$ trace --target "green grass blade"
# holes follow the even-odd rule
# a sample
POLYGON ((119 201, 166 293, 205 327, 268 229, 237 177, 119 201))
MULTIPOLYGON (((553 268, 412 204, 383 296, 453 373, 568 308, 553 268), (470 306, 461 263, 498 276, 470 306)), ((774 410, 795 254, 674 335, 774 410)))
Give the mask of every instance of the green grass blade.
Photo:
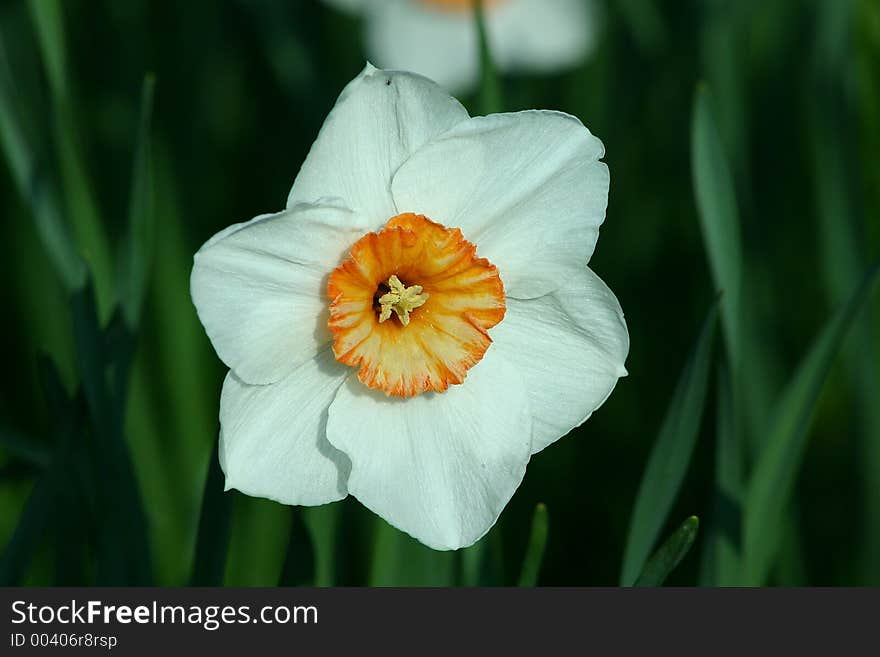
POLYGON ((489 560, 488 554, 489 550, 488 540, 485 537, 473 545, 462 549, 459 554, 458 572, 459 586, 478 586, 483 584, 487 573, 486 565, 489 560))
POLYGON ((0 39, 0 144, 17 189, 28 205, 33 216, 38 233, 49 257, 67 291, 71 292, 84 284, 86 277, 86 266, 76 251, 72 235, 60 214, 55 193, 45 175, 44 168, 35 154, 35 149, 26 136, 19 118, 19 109, 14 101, 19 97, 12 79, 3 44, 0 39))
POLYGON ((458 551, 457 578, 459 586, 499 586, 505 584, 503 569, 503 548, 501 535, 497 525, 485 536, 473 545, 458 551))
POLYGON ((193 248, 188 243, 184 232, 189 224, 179 205, 180 194, 176 186, 178 170, 165 145, 154 137, 152 144, 154 167, 156 243, 162 246, 155 253, 147 291, 149 312, 143 316, 141 324, 152 337, 150 342, 141 341, 131 377, 125 430, 144 495, 150 502, 146 509, 151 529, 151 543, 158 585, 179 585, 190 579, 205 479, 191 473, 206 473, 217 438, 217 402, 224 372, 193 309, 189 288, 193 248))
POLYGON ((0 586, 20 586, 25 577, 33 555, 37 550, 47 529, 51 523, 52 509, 55 498, 55 490, 49 476, 47 475, 37 481, 20 516, 13 535, 0 556, 0 586))
POLYGON ((806 444, 810 420, 824 382, 848 328, 867 299, 880 271, 880 264, 875 264, 865 276, 846 304, 836 312, 813 343, 787 387, 775 410, 774 419, 767 432, 765 447, 756 464, 746 492, 744 519, 744 532, 745 584, 760 585, 766 581, 782 538, 781 530, 783 515, 789 503, 806 444))
POLYGON ((289 543, 279 585, 284 586, 313 586, 315 582, 315 553, 310 533, 304 522, 301 507, 291 507, 291 527, 289 543))
MULTIPOLYGON (((745 7, 745 3, 706 3, 701 28, 696 36, 699 43, 703 73, 712 91, 712 97, 717 101, 712 106, 714 123, 728 159, 734 178, 739 180, 744 177, 749 145, 748 140, 749 98, 747 94, 747 65, 738 49, 748 38, 745 29, 753 20, 753 16, 745 7)), ((740 190, 746 195, 750 190, 744 185, 740 190)))
POLYGON ((772 349, 768 349, 759 336, 752 314, 742 312, 743 287, 748 283, 755 284, 751 279, 747 280, 743 265, 739 211, 732 176, 716 119, 712 95, 705 83, 697 86, 694 104, 691 141, 691 159, 693 182, 702 236, 714 284, 722 292, 721 315, 728 364, 731 369, 734 414, 738 420, 737 429, 745 433, 752 451, 758 450, 758 428, 764 426, 775 384, 772 349))
POLYGON ((224 491, 225 479, 219 461, 219 441, 210 460, 204 490, 192 574, 190 582, 194 586, 221 586, 223 582, 229 545, 232 511, 233 493, 224 491))
POLYGON ((692 129, 692 173, 701 229, 715 286, 723 292, 721 315, 730 363, 737 364, 741 353, 740 334, 742 267, 742 250, 740 241, 739 216, 731 174, 724 152, 712 108, 712 101, 708 88, 701 84, 696 91, 692 129))
POLYGON ((105 322, 111 314, 115 292, 113 282, 114 274, 109 241, 103 225, 87 171, 86 162, 75 115, 69 73, 66 61, 66 42, 63 11, 60 0, 30 0, 29 5, 40 48, 43 63, 49 82, 54 122, 54 139, 60 168, 66 215, 71 223, 82 256, 89 265, 94 283, 101 323, 105 322))
POLYGON ((136 327, 139 323, 152 261, 155 240, 153 184, 150 128, 155 84, 155 77, 149 73, 144 79, 142 89, 140 122, 136 141, 129 209, 129 222, 126 235, 123 241, 118 266, 118 297, 127 325, 131 328, 136 327))
POLYGON ((315 507, 311 507, 304 510, 304 521, 310 533, 314 546, 316 562, 315 582, 316 586, 326 587, 338 585, 336 556, 338 552, 337 546, 340 529, 342 510, 342 502, 315 507))
POLYGON ((545 551, 549 526, 547 508, 542 502, 536 506, 533 516, 529 541, 518 582, 519 587, 535 587, 537 583, 545 551))
MULTIPOLYGON (((870 0, 861 0, 856 7, 856 17, 853 23, 855 33, 852 37, 856 47, 855 78, 856 104, 858 111, 859 158, 863 184, 863 192, 865 207, 880 208, 880 168, 876 167, 877 155, 880 150, 880 5, 870 0)), ((865 239, 870 253, 880 252, 880 222, 872 221, 865 226, 865 239)))
MULTIPOLYGON (((87 286, 71 297, 74 333, 79 369, 92 426, 90 449, 96 475, 98 515, 100 522, 97 543, 97 584, 102 585, 144 585, 153 582, 146 518, 127 443, 123 437, 124 388, 127 381, 128 364, 124 362, 130 355, 131 336, 126 340, 108 341, 108 336, 100 328, 95 299, 91 286, 87 286), (116 376, 111 385, 111 373, 116 376)), ((118 319, 110 330, 121 328, 118 319)))
POLYGON ((635 587, 654 587, 661 586, 669 575, 687 554, 695 541, 698 532, 699 522, 697 516, 691 516, 667 539, 648 561, 635 583, 635 587))
POLYGON ((232 528, 225 575, 225 585, 230 586, 276 586, 283 570, 290 531, 290 520, 289 507, 266 499, 250 497, 236 493, 233 509, 232 528))
POLYGON ((369 586, 450 586, 454 580, 455 553, 451 551, 436 551, 426 547, 414 539, 390 525, 382 519, 377 517, 374 524, 374 544, 369 576, 369 586))
MULTIPOLYGON (((843 304, 851 290, 857 285, 866 261, 864 233, 859 205, 860 160, 855 144, 864 144, 864 135, 856 131, 857 107, 848 91, 851 75, 858 65, 851 46, 856 4, 824 0, 817 5, 817 25, 812 77, 812 83, 808 89, 809 119, 805 136, 810 144, 813 175, 810 187, 815 196, 823 279, 827 297, 834 306, 843 304)), ((880 466, 880 386, 880 370, 877 359, 877 322, 868 312, 856 319, 851 337, 843 347, 849 388, 858 405, 854 418, 859 434, 865 485, 862 529, 861 584, 880 585, 880 466)), ((873 161, 866 165, 870 170, 877 169, 873 161)))
POLYGON ((480 67, 481 75, 480 79, 479 100, 478 98, 480 112, 485 115, 501 112, 503 108, 503 96, 500 81, 492 55, 487 31, 483 4, 483 0, 480 0, 474 4, 474 18, 476 22, 479 41, 480 67))
POLYGON ((28 5, 35 28, 48 81, 53 94, 57 98, 69 98, 67 62, 66 58, 66 41, 60 0, 29 0, 28 5))
POLYGON ((686 473, 698 435, 704 408, 718 305, 717 300, 709 310, 694 348, 680 377, 650 457, 638 491, 631 520, 620 579, 621 585, 632 585, 650 553, 664 525, 686 473))
POLYGON ((718 372, 718 406, 716 420, 715 479, 714 499, 711 519, 704 543, 704 556, 700 581, 701 585, 734 586, 740 581, 741 528, 742 524, 742 485, 745 454, 740 432, 736 425, 737 419, 734 413, 732 385, 727 367, 718 372))
POLYGON ((70 494, 68 488, 72 441, 80 431, 78 424, 79 417, 75 403, 67 397, 54 364, 48 361, 42 369, 44 392, 53 422, 55 450, 52 455, 50 465, 38 479, 18 520, 14 533, 0 556, 0 586, 21 585, 24 581, 31 561, 52 526, 56 516, 59 498, 70 494))

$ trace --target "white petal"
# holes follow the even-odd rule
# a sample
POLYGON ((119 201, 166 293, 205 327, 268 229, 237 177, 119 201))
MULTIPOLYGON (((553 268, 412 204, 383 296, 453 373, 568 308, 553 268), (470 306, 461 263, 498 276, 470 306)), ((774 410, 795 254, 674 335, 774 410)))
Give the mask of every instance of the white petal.
POLYGON ((487 28, 495 59, 499 68, 506 71, 549 72, 578 64, 596 45, 596 20, 594 2, 586 0, 513 0, 497 4, 487 16, 487 28))
POLYGON ((366 230, 366 222, 346 209, 332 206, 300 205, 281 213, 261 216, 249 222, 227 228, 209 241, 196 253, 191 278, 191 294, 200 319, 220 358, 246 382, 256 384, 272 383, 289 374, 296 366, 313 357, 330 338, 326 325, 328 304, 325 294, 327 276, 340 262, 351 246, 366 230))
POLYGON ((340 389, 330 408, 327 430, 328 441, 351 457, 352 467, 348 491, 385 520, 434 549, 456 549, 474 543, 490 529, 522 480, 530 453, 531 419, 524 387, 515 369, 490 348, 483 360, 471 369, 464 384, 452 386, 444 393, 426 393, 410 399, 390 398, 363 385, 352 375, 340 389))
POLYGON ((562 289, 538 299, 524 300, 508 299, 506 317, 492 331, 494 347, 518 368, 527 388, 533 417, 533 453, 539 451, 584 422, 609 396, 619 377, 627 375, 624 364, 629 348, 629 337, 622 310, 614 294, 592 270, 585 268, 565 284, 562 289))
POLYGON ((367 217, 376 230, 397 213, 390 192, 391 176, 411 154, 429 140, 468 117, 466 110, 454 99, 433 82, 412 73, 383 71, 367 65, 363 72, 346 86, 324 123, 294 183, 288 198, 288 207, 300 202, 310 202, 323 197, 341 197, 348 206, 367 217))
POLYGON ((470 13, 441 10, 410 0, 386 0, 374 4, 366 25, 366 45, 368 53, 382 68, 410 70, 430 78, 450 91, 468 91, 478 79, 479 66, 477 33, 470 13))
POLYGON ((221 433, 220 456, 226 479, 226 489, 235 488, 248 495, 264 497, 289 505, 318 505, 342 499, 347 495, 346 484, 350 463, 346 456, 331 446, 326 439, 327 411, 338 389, 349 373, 349 369, 335 361, 329 347, 316 357, 302 364, 286 378, 274 384, 259 386, 245 384, 230 371, 223 385, 220 408, 221 433))
POLYGON ((468 119, 420 150, 399 169, 392 183, 394 199, 401 212, 417 212, 449 227, 460 227, 465 237, 476 244, 478 254, 498 266, 508 295, 520 298, 538 297, 559 287, 563 281, 578 272, 591 257, 606 210, 609 182, 608 168, 599 160, 604 154, 603 144, 574 117, 559 112, 529 111, 468 119))

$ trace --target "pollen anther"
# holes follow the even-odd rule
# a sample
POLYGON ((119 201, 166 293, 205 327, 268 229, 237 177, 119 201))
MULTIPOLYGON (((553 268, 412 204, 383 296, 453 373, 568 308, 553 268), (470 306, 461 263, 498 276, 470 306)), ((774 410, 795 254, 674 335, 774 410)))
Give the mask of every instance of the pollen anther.
POLYGON ((410 320, 409 315, 411 311, 424 305, 430 295, 422 292, 423 288, 419 285, 405 286, 396 275, 391 275, 386 283, 390 291, 383 295, 378 300, 380 306, 379 323, 383 322, 390 318, 392 311, 395 313, 403 326, 409 325, 410 320))

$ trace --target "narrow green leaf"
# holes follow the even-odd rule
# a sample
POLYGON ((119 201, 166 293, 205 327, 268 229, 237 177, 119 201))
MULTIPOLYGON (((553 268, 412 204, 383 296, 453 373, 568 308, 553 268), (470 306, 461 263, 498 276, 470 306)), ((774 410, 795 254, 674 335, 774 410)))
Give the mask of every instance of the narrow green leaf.
POLYGON ((53 523, 59 498, 70 493, 66 485, 73 440, 78 431, 79 416, 75 405, 65 393, 56 369, 50 361, 42 369, 43 386, 53 424, 55 448, 50 465, 38 479, 19 518, 13 535, 0 556, 0 586, 22 585, 32 559, 53 523))
POLYGON ((479 105, 481 113, 485 115, 501 112, 503 108, 503 99, 501 85, 492 55, 486 26, 483 0, 479 0, 474 5, 474 17, 476 22, 479 40, 480 67, 481 75, 479 97, 479 105))
POLYGON ((664 525, 686 473, 698 437, 705 401, 718 304, 717 299, 710 308, 694 348, 680 377, 641 482, 632 514, 620 580, 621 585, 632 585, 642 568, 664 525))
POLYGON ((316 562, 315 582, 316 586, 326 587, 338 585, 336 562, 337 546, 342 507, 341 502, 317 507, 311 507, 304 510, 304 521, 309 531, 314 545, 316 562))
POLYGON ((706 85, 699 85, 696 94, 692 130, 692 172, 701 228, 715 287, 723 292, 721 312, 729 359, 732 364, 738 364, 740 355, 740 333, 742 269, 742 251, 740 241, 739 216, 732 179, 713 114, 712 100, 706 85))
POLYGON ((28 205, 33 216, 38 234, 49 257, 67 291, 71 292, 84 284, 86 276, 85 264, 76 251, 72 235, 60 214, 55 191, 45 176, 45 169, 35 154, 37 150, 25 135, 16 101, 20 97, 13 82, 2 40, 0 40, 0 144, 19 193, 28 205))
POLYGON ((754 284, 751 279, 745 280, 739 213, 733 180, 714 113, 713 99, 706 85, 699 84, 695 96, 692 127, 691 156, 692 174, 700 227, 711 272, 716 289, 722 292, 721 315, 728 364, 731 369, 734 414, 738 419, 737 426, 749 440, 748 445, 753 452, 759 448, 758 429, 765 422, 774 385, 773 351, 765 346, 753 319, 753 313, 744 313, 742 307, 743 288, 747 282, 754 284))
POLYGON ((147 291, 150 313, 140 321, 153 338, 138 351, 130 379, 125 432, 145 498, 151 501, 146 507, 151 531, 150 537, 158 584, 171 585, 186 581, 190 578, 205 479, 192 476, 193 472, 205 473, 217 440, 217 391, 222 369, 192 306, 188 283, 192 265, 192 250, 185 237, 186 222, 178 203, 179 195, 167 146, 154 137, 152 144, 154 169, 156 243, 162 246, 155 253, 147 291), (168 381, 174 381, 174 394, 168 395, 168 381), (186 436, 186 440, 167 440, 171 436, 186 436))
POLYGON ((816 101, 809 105, 806 135, 812 158, 813 182, 811 186, 816 202, 822 270, 827 296, 836 304, 844 303, 851 291, 858 283, 864 269, 865 260, 858 233, 858 216, 854 187, 859 179, 853 161, 857 159, 848 147, 854 138, 852 133, 853 113, 846 105, 846 85, 849 79, 841 69, 848 67, 848 47, 852 20, 850 3, 824 0, 816 4, 819 15, 811 82, 806 94, 816 101))
MULTIPOLYGON (((859 147, 858 154, 862 177, 862 191, 865 207, 880 208, 880 169, 876 165, 876 155, 880 150, 880 5, 872 0, 862 0, 856 4, 856 14, 853 24, 855 31, 852 39, 856 47, 856 60, 852 70, 855 79, 850 79, 849 90, 854 90, 858 117, 856 121, 859 147)), ((880 252, 880 221, 866 221, 864 239, 870 253, 880 252)), ((874 562, 880 562, 877 558, 874 554, 874 562)), ((880 519, 880 512, 875 515, 880 519)))
POLYGON ((453 583, 454 575, 455 553, 449 551, 443 552, 430 549, 406 534, 393 527, 377 516, 375 523, 374 545, 369 578, 369 586, 447 586, 453 583))
POLYGON ((99 316, 103 324, 111 313, 114 295, 112 261, 109 240, 101 220, 90 179, 87 173, 86 160, 75 115, 73 97, 66 62, 66 42, 63 10, 60 0, 30 0, 29 6, 38 38, 43 63, 49 83, 53 115, 53 135, 60 169, 66 216, 71 223, 81 255, 89 265, 98 302, 99 316))
POLYGON ((546 546, 549 524, 547 509, 543 503, 539 503, 536 507, 533 516, 529 542, 517 586, 524 587, 533 587, 537 584, 546 546))
POLYGON ((51 521, 52 507, 55 497, 55 489, 51 478, 47 473, 37 481, 20 516, 12 537, 0 556, 0 586, 16 586, 21 584, 25 577, 33 555, 37 550, 51 521))
POLYGON ((696 516, 691 516, 667 539, 648 561, 635 583, 635 587, 652 587, 661 586, 668 576, 677 566, 690 550, 698 534, 699 521, 696 516))
POLYGON ((127 445, 122 433, 124 396, 121 389, 111 389, 111 371, 120 379, 126 379, 127 365, 121 362, 132 352, 123 339, 110 342, 100 327, 94 295, 90 284, 71 297, 74 334, 79 368, 92 426, 90 450, 96 474, 96 492, 99 523, 97 543, 97 584, 102 585, 144 585, 153 581, 146 520, 140 493, 127 445))
POLYGON ((218 450, 219 441, 208 464, 208 471, 204 488, 192 574, 190 581, 192 586, 221 586, 223 582, 229 545, 233 495, 224 490, 224 475, 220 466, 218 450))
POLYGON ((279 585, 284 586, 313 586, 315 582, 315 553, 310 533, 302 517, 302 507, 291 507, 291 523, 289 543, 279 585))
POLYGON ((106 387, 105 370, 106 364, 102 332, 99 324, 92 285, 89 281, 82 290, 76 292, 71 298, 71 304, 73 320, 74 339, 77 351, 78 367, 85 395, 102 431, 99 438, 106 438, 109 432, 107 428, 112 421, 109 396, 106 387))
POLYGON ((70 95, 67 84, 68 74, 66 62, 66 40, 63 22, 63 17, 60 0, 29 0, 28 5, 36 30, 47 78, 53 94, 56 98, 66 98, 70 95))
POLYGON ((767 432, 765 446, 756 464, 746 492, 744 522, 745 584, 760 585, 766 581, 782 538, 782 518, 789 503, 806 444, 811 417, 822 387, 843 339, 855 316, 867 300, 880 272, 880 262, 871 268, 845 305, 836 312, 816 339, 789 383, 775 410, 774 418, 767 432))
MULTIPOLYGON (((853 51, 853 31, 860 17, 855 13, 856 3, 823 0, 817 4, 815 43, 813 50, 812 83, 806 90, 808 117, 805 134, 810 146, 813 175, 810 187, 814 194, 818 223, 822 272, 827 297, 834 306, 844 303, 851 290, 857 285, 867 259, 862 214, 859 210, 859 186, 863 179, 857 150, 870 151, 862 131, 857 128, 858 108, 849 92, 853 71, 857 69, 857 60, 853 51)), ((868 312, 855 320, 851 337, 843 347, 850 391, 857 404, 854 421, 858 430, 864 481, 862 534, 862 584, 880 586, 880 466, 880 388, 880 370, 877 359, 877 323, 868 312)), ((876 168, 873 161, 866 166, 870 171, 876 168)))
POLYGON ((729 371, 725 366, 719 371, 717 391, 718 403, 716 422, 715 474, 715 488, 711 519, 704 543, 704 557, 701 571, 700 584, 706 586, 735 586, 740 580, 740 565, 742 510, 742 484, 745 453, 740 431, 736 425, 737 419, 734 413, 732 387, 729 371))
POLYGON ((458 582, 460 586, 482 586, 486 570, 485 566, 488 560, 488 542, 485 537, 473 545, 459 551, 458 576, 458 582))
POLYGON ((234 499, 232 526, 224 583, 228 586, 276 586, 280 579, 283 569, 286 550, 290 533, 290 516, 288 507, 269 500, 237 494, 234 499))
MULTIPOLYGON (((738 48, 749 39, 745 29, 753 21, 753 14, 744 8, 745 3, 717 3, 705 3, 703 14, 704 18, 697 34, 703 72, 717 102, 712 105, 713 115, 712 119, 729 160, 734 178, 743 178, 748 152, 748 123, 747 68, 738 48)), ((748 186, 742 186, 741 191, 748 193, 748 186)))
POLYGON ((120 253, 118 265, 118 295, 127 325, 131 328, 136 327, 139 323, 153 256, 155 233, 153 210, 154 205, 150 127, 155 83, 155 76, 149 73, 144 79, 142 88, 140 122, 136 141, 129 209, 129 222, 120 253))
POLYGON ((496 524, 481 540, 471 546, 458 551, 458 575, 457 580, 459 585, 471 587, 476 586, 499 586, 504 584, 503 563, 503 548, 501 534, 496 524))

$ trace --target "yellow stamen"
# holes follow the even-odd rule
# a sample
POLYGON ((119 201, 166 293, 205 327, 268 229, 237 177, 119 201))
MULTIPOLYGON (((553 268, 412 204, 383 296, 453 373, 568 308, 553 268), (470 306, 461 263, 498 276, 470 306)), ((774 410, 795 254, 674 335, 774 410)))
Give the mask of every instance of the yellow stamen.
POLYGON ((379 323, 383 322, 390 318, 393 310, 404 327, 410 323, 409 312, 423 305, 430 296, 426 293, 422 293, 422 286, 416 285, 406 287, 396 275, 391 275, 387 282, 389 292, 381 296, 378 300, 380 306, 379 323))

